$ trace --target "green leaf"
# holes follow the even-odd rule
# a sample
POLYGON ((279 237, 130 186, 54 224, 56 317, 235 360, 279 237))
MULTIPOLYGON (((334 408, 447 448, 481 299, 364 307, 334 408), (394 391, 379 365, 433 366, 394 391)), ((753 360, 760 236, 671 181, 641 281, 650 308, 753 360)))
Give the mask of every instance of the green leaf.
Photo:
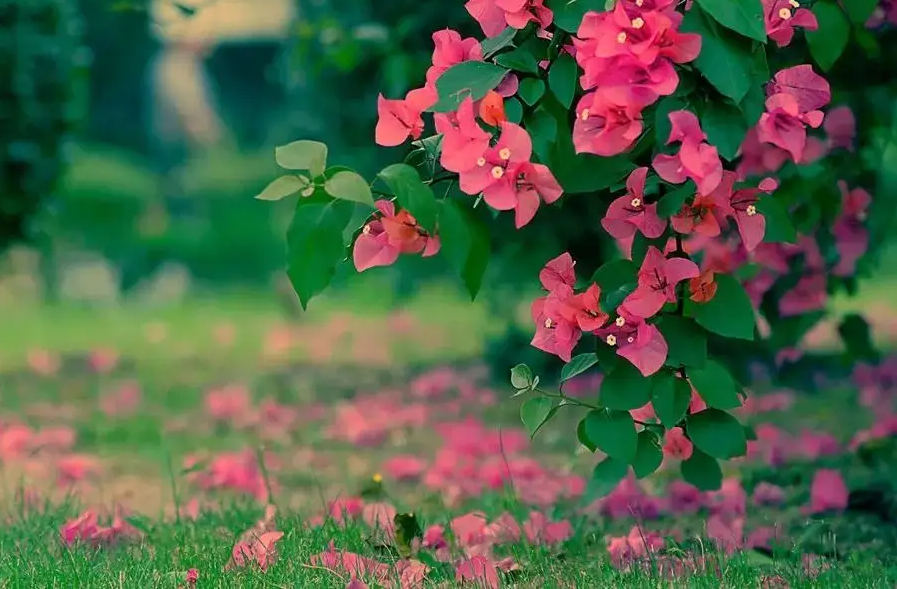
POLYGON ((691 387, 685 379, 679 378, 668 372, 662 372, 655 376, 652 391, 652 405, 658 418, 662 424, 668 428, 676 427, 685 416, 691 401, 691 387))
POLYGON ((732 30, 754 40, 765 43, 767 39, 762 0, 697 0, 698 4, 719 23, 732 30))
POLYGON ((606 0, 547 0, 546 4, 553 12, 554 20, 554 24, 561 29, 570 33, 576 33, 585 14, 590 11, 603 12, 606 7, 606 0))
POLYGON ((457 272, 471 297, 475 298, 481 286, 491 252, 490 238, 488 229, 474 213, 453 200, 446 199, 439 202, 439 233, 441 244, 441 252, 448 260, 453 269, 457 272))
POLYGON ((845 347, 847 355, 852 362, 861 361, 875 362, 879 359, 879 355, 873 343, 870 327, 866 320, 858 314, 848 314, 841 322, 837 328, 845 347))
POLYGON ((306 190, 311 187, 313 191, 313 186, 307 178, 293 175, 284 175, 274 180, 265 187, 255 198, 260 200, 273 201, 277 201, 301 191, 306 190))
POLYGON ((716 274, 717 292, 712 299, 704 303, 696 303, 690 299, 685 300, 685 310, 687 314, 695 319, 697 323, 709 331, 725 337, 753 341, 755 333, 755 315, 752 303, 743 286, 731 275, 723 274, 716 274))
POLYGON ((550 67, 548 77, 548 83, 551 90, 560 103, 568 109, 572 106, 578 83, 578 67, 573 57, 565 53, 558 58, 550 67))
POLYGON ((561 383, 569 380, 585 372, 598 363, 598 357, 593 353, 585 353, 573 357, 570 362, 565 365, 561 372, 561 383))
POLYGON ((432 234, 435 230, 437 211, 436 199, 431 188, 422 181, 417 171, 412 167, 406 164, 393 164, 382 170, 378 175, 389 187, 396 197, 398 204, 412 215, 420 226, 432 234))
POLYGON ((616 488, 619 484, 627 475, 629 471, 629 465, 625 462, 613 458, 608 456, 593 469, 592 475, 588 483, 584 497, 584 501, 591 502, 607 495, 616 488))
POLYGON ((535 75, 539 75, 539 65, 534 56, 528 51, 519 48, 514 50, 496 55, 493 60, 497 65, 523 73, 535 75))
POLYGON ((596 356, 599 362, 599 365, 604 373, 608 373, 615 369, 617 365, 624 361, 616 352, 618 348, 607 345, 604 341, 597 341, 596 337, 596 356))
POLYGON ((558 123, 557 128, 556 139, 550 151, 546 162, 565 192, 569 194, 594 192, 607 189, 626 177, 636 166, 624 156, 602 157, 589 154, 575 154, 571 131, 558 123))
POLYGON ((765 111, 765 103, 766 97, 763 85, 752 83, 748 92, 739 104, 739 108, 742 114, 744 120, 744 124, 749 128, 755 126, 765 111))
POLYGON ((337 266, 345 257, 345 244, 343 238, 343 233, 352 217, 354 205, 348 201, 332 200, 322 202, 316 199, 299 199, 296 209, 288 231, 288 276, 299 298, 301 306, 305 309, 310 299, 325 290, 332 280, 337 266))
POLYGON ((517 124, 521 122, 523 114, 523 105, 518 98, 511 98, 504 101, 504 107, 506 115, 508 121, 517 124))
POLYGON ((707 339, 705 330, 696 324, 693 320, 675 315, 665 315, 657 325, 668 345, 669 349, 667 364, 673 366, 703 367, 707 360, 707 339))
POLYGON ((588 413, 579 423, 577 427, 577 438, 579 442, 591 452, 594 453, 597 449, 597 447, 587 435, 586 426, 588 418, 588 413))
POLYGON ((688 371, 688 377, 692 385, 704 401, 711 407, 719 409, 734 409, 742 405, 735 382, 726 368, 715 360, 709 360, 704 368, 699 369, 695 368, 688 371))
POLYGON ((879 4, 881 0, 849 0, 844 3, 844 7, 852 21, 857 24, 864 25, 872 15, 875 9, 879 4))
POLYGON ((481 46, 484 57, 484 59, 488 59, 497 52, 513 43, 514 38, 518 31, 519 30, 509 26, 504 29, 500 34, 494 37, 485 39, 481 42, 481 46))
POLYGON ((591 278, 591 282, 595 282, 601 289, 601 298, 600 302, 601 308, 613 312, 626 297, 634 291, 637 286, 637 267, 629 260, 621 259, 605 263, 595 271, 591 278))
POLYGON ((533 142, 533 149, 540 161, 545 162, 549 160, 557 135, 558 126, 557 120, 541 106, 530 114, 526 116, 525 126, 531 137, 533 142))
POLYGON ((626 411, 639 408, 643 406, 650 401, 651 396, 652 380, 642 375, 629 361, 621 363, 605 377, 601 384, 599 396, 601 404, 609 408, 626 411))
POLYGON ((662 463, 663 457, 663 453, 656 435, 648 430, 644 430, 638 434, 637 450, 634 458, 631 463, 636 477, 640 479, 648 476, 656 471, 662 463))
POLYGON ((545 90, 545 86, 541 79, 535 78, 526 78, 520 82, 518 93, 518 95, 523 102, 529 106, 533 106, 543 97, 545 90))
POLYGON ((520 413, 522 421, 531 438, 535 437, 538 431, 550 417, 554 408, 554 404, 552 400, 542 396, 529 398, 522 404, 520 413))
POLYGON ((691 457, 680 465, 681 473, 685 481, 691 484, 701 491, 715 491, 720 489, 722 485, 722 471, 717 461, 713 458, 707 455, 695 448, 691 457))
POLYGON ((437 112, 446 112, 455 111, 463 100, 470 95, 474 101, 484 98, 488 92, 496 88, 506 76, 509 70, 490 63, 478 61, 466 61, 453 66, 444 72, 436 81, 436 88, 439 98, 438 102, 430 110, 437 112))
MULTIPOLYGON (((810 52, 817 65, 824 71, 828 71, 842 55, 849 41, 850 35, 850 22, 840 6, 832 0, 820 0, 814 4, 812 11, 816 16, 819 26, 817 31, 806 31, 806 37, 810 52)), ((848 0, 852 2, 856 0, 848 0)))
POLYGON ((326 180, 324 188, 327 193, 334 198, 349 201, 355 202, 374 207, 374 200, 370 187, 365 179, 355 172, 347 171, 341 171, 326 180))
POLYGON ((773 195, 761 196, 756 205, 758 212, 764 215, 766 224, 766 228, 763 241, 770 243, 797 243, 797 232, 791 220, 791 216, 783 204, 773 195))
POLYGON ((744 138, 747 132, 747 125, 740 109, 736 106, 717 101, 708 102, 701 119, 702 127, 708 137, 708 142, 717 147, 720 155, 730 161, 734 160, 744 138))
POLYGON ((535 376, 530 368, 524 364, 519 364, 511 369, 511 383, 514 388, 518 390, 527 390, 532 388, 535 376))
POLYGON ((630 414, 626 411, 593 410, 586 415, 584 422, 585 433, 588 439, 600 450, 611 457, 628 463, 635 457, 638 440, 634 422, 630 414))
POLYGON ((686 428, 688 436, 698 449, 710 456, 721 459, 730 459, 745 455, 747 451, 745 432, 741 423, 731 415, 718 409, 709 408, 687 417, 686 428))
POLYGON ((683 32, 696 33, 702 35, 702 50, 693 64, 704 77, 721 93, 737 103, 745 97, 751 86, 751 74, 754 68, 754 59, 750 41, 718 30, 718 26, 704 15, 701 10, 691 10, 686 13, 681 29, 683 32))
POLYGON ((692 180, 688 180, 685 185, 665 194, 658 202, 657 210, 658 216, 664 219, 670 218, 678 213, 689 198, 696 195, 697 189, 692 180))
POLYGON ((278 165, 286 169, 308 171, 312 177, 317 177, 323 174, 326 164, 328 149, 326 144, 314 141, 300 140, 275 148, 275 159, 278 165))

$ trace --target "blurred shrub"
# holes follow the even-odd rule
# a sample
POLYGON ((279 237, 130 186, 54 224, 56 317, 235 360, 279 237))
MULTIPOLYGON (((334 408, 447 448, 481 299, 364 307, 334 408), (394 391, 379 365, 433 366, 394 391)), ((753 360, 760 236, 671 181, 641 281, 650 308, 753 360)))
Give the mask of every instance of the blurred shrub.
POLYGON ((101 254, 121 269, 123 289, 128 290, 166 261, 184 264, 197 280, 216 283, 262 283, 283 266, 283 228, 276 222, 289 220, 283 209, 262 206, 246 196, 257 191, 271 174, 270 155, 215 154, 195 161, 184 172, 184 192, 196 205, 195 216, 169 219, 161 198, 161 180, 142 159, 115 148, 93 145, 81 147, 73 153, 71 166, 61 186, 53 234, 59 249, 87 251, 101 254))
POLYGON ((0 253, 15 242, 33 236, 32 219, 55 186, 62 169, 63 144, 81 111, 85 54, 80 49, 81 24, 74 5, 68 0, 0 0, 0 253))

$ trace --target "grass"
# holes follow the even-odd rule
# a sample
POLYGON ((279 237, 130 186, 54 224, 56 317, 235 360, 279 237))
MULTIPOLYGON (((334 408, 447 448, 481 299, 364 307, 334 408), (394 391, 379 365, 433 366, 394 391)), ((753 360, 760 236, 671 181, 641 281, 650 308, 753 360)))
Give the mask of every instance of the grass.
MULTIPOLYGON (((435 284, 397 312, 388 286, 375 278, 312 303, 311 311, 294 324, 286 323, 274 294, 254 292, 211 293, 176 305, 97 307, 27 303, 0 306, 0 449, 6 523, 0 529, 0 577, 3 587, 184 587, 187 569, 199 570, 199 587, 346 587, 349 575, 310 564, 330 544, 390 564, 398 559, 393 548, 380 546, 372 529, 363 523, 310 525, 330 499, 361 494, 389 457, 411 454, 431 464, 441 445, 435 425, 467 415, 492 427, 517 428, 518 400, 508 400, 504 384, 463 376, 482 354, 484 340, 494 326, 484 305, 466 303, 456 291, 435 284), (87 508, 107 512, 114 505, 123 505, 141 538, 109 547, 67 546, 59 538, 59 528, 87 508), (265 489, 255 500, 229 490, 201 490, 195 477, 223 453, 242 451, 263 456, 265 489), (276 546, 277 560, 268 571, 224 568, 237 538, 261 517, 267 499, 278 504, 277 528, 285 533, 276 546), (407 393, 424 366, 453 365, 451 388, 462 392, 472 378, 474 394, 452 410, 456 392, 423 401, 407 393), (341 411, 366 398, 373 404, 356 406, 364 419, 382 403, 388 408, 377 424, 359 419, 359 427, 382 426, 384 436, 375 444, 351 443, 331 430, 347 417, 341 411), (13 424, 25 424, 35 436, 48 427, 72 428, 75 445, 51 450, 38 443, 17 449, 6 435, 13 424), (225 419, 213 420, 206 405, 209 392, 224 386, 245 387, 250 404, 225 419), (96 468, 74 484, 59 484, 60 461, 74 456, 90 458, 96 468), (104 404, 130 382, 143 396, 134 409, 104 413, 104 404), (90 353, 109 349, 119 357, 113 369, 101 372, 90 368, 90 353), (34 368, 36 348, 60 357, 58 371, 42 375, 34 368), (204 508, 194 521, 178 511, 195 498, 204 508), (421 405, 424 419, 403 421, 402 410, 421 405), (25 506, 15 495, 23 486, 40 499, 25 506), (278 404, 273 416, 257 417, 265 399, 278 404), (198 455, 198 466, 184 467, 189 456, 198 455)), ((626 534, 634 524, 668 536, 667 553, 689 559, 707 557, 713 566, 678 579, 676 584, 698 587, 760 587, 778 575, 792 587, 893 587, 897 581, 895 524, 857 509, 810 518, 799 510, 807 501, 812 474, 822 466, 843 471, 853 492, 893 479, 893 461, 867 463, 848 450, 837 456, 794 463, 773 470, 753 463, 731 467, 727 474, 740 477, 748 490, 759 481, 775 481, 788 489, 784 508, 748 508, 747 529, 778 522, 787 535, 775 557, 748 549, 726 558, 702 536, 707 513, 671 515, 648 521, 585 515, 580 500, 559 499, 544 507, 551 519, 571 521, 574 534, 559 546, 533 546, 524 541, 498 546, 496 556, 512 556, 520 569, 503 576, 504 587, 655 587, 667 584, 654 570, 621 571, 609 562, 605 536, 626 534), (806 553, 824 554, 827 568, 817 576, 808 574, 800 560, 806 553)), ((417 515, 423 528, 474 510, 492 519, 507 511, 523 522, 534 507, 523 503, 513 484, 445 506, 440 487, 386 480, 380 499, 417 515)), ((785 412, 747 416, 754 424, 771 423, 795 433, 802 428, 833 433, 842 445, 875 417, 857 408, 856 391, 840 382, 820 399, 801 397, 785 412)), ((551 472, 587 475, 595 459, 579 450, 572 433, 578 416, 572 411, 546 427, 526 454, 551 472)), ((426 586, 456 586, 454 567, 427 560, 432 567, 426 586)), ((644 486, 660 496, 678 473, 675 468, 648 479, 644 486)), ((837 301, 837 311, 888 307, 876 297, 850 305, 837 301)), ((503 448, 489 459, 500 462, 509 460, 503 448)), ((889 340, 889 327, 879 337, 889 340)))

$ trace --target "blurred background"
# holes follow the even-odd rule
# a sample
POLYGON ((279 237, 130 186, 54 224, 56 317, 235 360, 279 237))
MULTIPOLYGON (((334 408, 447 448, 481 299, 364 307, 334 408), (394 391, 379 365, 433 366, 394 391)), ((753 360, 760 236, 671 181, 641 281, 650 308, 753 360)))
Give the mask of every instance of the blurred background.
MULTIPOLYGON (((433 48, 428 32, 447 26, 473 36, 476 25, 456 3, 359 0, 82 0, 37 0, 27 3, 0 1, 0 20, 21 34, 5 37, 0 50, 16 57, 0 64, 16 68, 15 83, 0 97, 0 121, 8 121, 5 188, 10 197, 5 201, 3 270, 0 276, 1 313, 7 325, 30 320, 2 351, 18 359, 29 346, 47 345, 46 329, 58 341, 61 328, 72 315, 93 324, 108 313, 231 305, 283 318, 299 317, 297 302, 283 274, 285 255, 284 237, 293 202, 263 203, 252 199, 276 174, 273 147, 300 138, 323 140, 331 147, 330 160, 370 174, 402 154, 373 146, 377 92, 394 98, 421 84, 433 48)), ((500 312, 511 317, 518 306, 504 295, 523 281, 534 289, 530 276, 495 260, 483 301, 469 306, 441 260, 406 257, 394 268, 375 270, 359 277, 340 276, 323 300, 311 303, 363 312, 405 305, 424 285, 477 327, 470 340, 496 327, 480 315, 500 312)), ((505 367, 526 347, 527 333, 517 332, 513 341, 503 336, 490 352, 505 367)), ((503 260, 528 253, 522 243, 502 249, 503 260)), ((101 340, 98 328, 77 337, 101 340)), ((222 308, 221 316, 236 316, 234 309, 222 308)))

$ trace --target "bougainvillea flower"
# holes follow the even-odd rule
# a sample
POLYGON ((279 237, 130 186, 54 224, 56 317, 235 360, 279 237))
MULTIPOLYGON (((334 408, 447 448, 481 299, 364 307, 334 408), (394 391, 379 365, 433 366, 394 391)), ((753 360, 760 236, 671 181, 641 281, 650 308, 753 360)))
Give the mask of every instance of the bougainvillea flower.
POLYGON ((655 12, 674 13, 679 0, 618 0, 618 4, 622 4, 632 16, 636 16, 645 12, 655 12))
POLYGON ((783 294, 779 300, 779 312, 782 317, 788 317, 805 314, 814 311, 824 309, 828 301, 827 284, 825 273, 815 272, 801 278, 795 287, 783 294))
POLYGON ((805 508, 808 513, 817 513, 829 511, 842 511, 847 508, 849 499, 849 492, 846 484, 840 472, 832 469, 820 469, 815 472, 811 485, 810 505, 805 508))
POLYGON ((432 66, 427 70, 426 79, 428 85, 433 85, 438 77, 452 66, 468 61, 483 61, 483 52, 479 41, 474 38, 464 38, 457 32, 449 28, 433 33, 432 37, 435 47, 432 56, 432 66))
POLYGON ((553 20, 553 14, 551 10, 544 6, 544 0, 470 0, 464 5, 468 12, 478 23, 487 37, 493 37, 499 34, 508 26, 518 29, 524 29, 530 21, 537 23, 541 29, 547 28, 553 20))
POLYGON ((667 223, 657 215, 657 203, 646 203, 644 193, 648 171, 648 167, 642 167, 633 171, 627 179, 627 194, 614 200, 609 206, 606 214, 601 223, 604 229, 613 237, 617 239, 625 239, 634 235, 637 230, 650 239, 659 238, 666 228, 667 223))
POLYGON ((496 145, 486 150, 478 160, 475 167, 459 176, 459 185, 462 191, 471 195, 482 193, 487 204, 497 210, 515 210, 515 225, 519 228, 531 221, 542 201, 550 204, 558 199, 564 192, 547 166, 529 162, 532 153, 532 142, 527 132, 521 126, 505 121, 501 126, 501 134, 496 145))
POLYGON ((678 213, 671 218, 671 225, 676 232, 686 235, 693 233, 707 237, 715 237, 721 234, 721 228, 718 216, 718 202, 712 195, 696 195, 692 203, 685 203, 678 213))
POLYGON ((400 254, 420 253, 425 257, 434 255, 439 252, 440 242, 436 236, 432 236, 418 226, 416 220, 406 211, 395 212, 394 203, 384 200, 379 200, 375 203, 378 211, 373 220, 366 224, 353 245, 353 261, 358 272, 377 266, 388 266, 395 262, 400 254))
POLYGON ((757 126, 758 138, 763 142, 778 146, 788 152, 796 163, 802 161, 807 144, 807 126, 814 128, 821 126, 824 118, 823 112, 816 110, 801 113, 797 99, 789 93, 779 93, 768 98, 766 102, 766 111, 762 114, 757 126))
POLYGON ((854 142, 856 135, 856 120, 850 107, 846 106, 840 106, 828 110, 824 119, 823 127, 827 136, 827 147, 830 149, 836 149, 841 148, 850 151, 854 151, 854 142))
POLYGON ((781 505, 785 499, 785 491, 780 486, 765 482, 760 482, 754 489, 752 497, 753 503, 758 506, 769 505, 781 505))
POLYGON ((590 153, 606 157, 620 154, 629 149, 641 134, 643 127, 641 111, 652 98, 652 93, 619 87, 601 88, 583 97, 576 107, 577 116, 573 130, 573 141, 576 153, 590 153))
POLYGON ((576 282, 575 269, 574 270, 575 263, 568 251, 549 261, 540 272, 539 277, 541 284, 547 291, 552 292, 562 291, 565 295, 571 294, 576 282))
POLYGON ((570 361, 573 349, 581 338, 582 332, 566 308, 567 296, 561 296, 557 293, 552 293, 534 301, 531 308, 531 315, 537 329, 531 342, 532 346, 551 354, 555 354, 566 362, 570 361))
POLYGON ((569 520, 552 521, 544 514, 540 512, 532 511, 523 526, 523 531, 529 543, 536 545, 541 545, 552 546, 563 542, 571 537, 573 532, 572 526, 569 520))
POLYGON ((861 188, 849 190, 846 183, 842 181, 838 183, 842 194, 842 207, 841 212, 833 227, 836 248, 839 255, 839 262, 831 272, 837 276, 850 276, 855 273, 857 261, 866 253, 869 243, 869 234, 865 224, 871 200, 871 195, 861 188))
MULTIPOLYGON (((757 188, 746 188, 733 191, 729 203, 730 208, 727 212, 735 221, 745 249, 749 252, 754 250, 760 243, 765 235, 766 229, 766 220, 764 215, 759 212, 757 206, 760 192, 770 193, 777 188, 777 182, 772 179, 764 179, 757 188)), ((734 182, 734 174, 730 175, 734 182)))
POLYGON ((436 103, 438 96, 434 88, 425 87, 420 89, 411 90, 403 100, 386 99, 381 93, 378 98, 378 120, 375 131, 375 140, 378 145, 390 147, 401 145, 410 137, 415 140, 420 138, 424 128, 422 113, 436 103))
POLYGON ((705 303, 713 299, 716 294, 718 288, 718 284, 714 279, 715 273, 710 268, 702 271, 700 275, 689 280, 689 287, 690 299, 697 303, 705 303))
POLYGON ((490 91, 479 103, 479 116, 486 124, 497 128, 501 123, 507 121, 507 116, 505 111, 503 98, 500 94, 494 91, 490 91))
POLYGON ((638 274, 638 285, 635 291, 625 299, 624 304, 627 310, 643 318, 649 318, 657 314, 666 302, 677 302, 676 288, 680 281, 699 276, 700 272, 696 264, 690 260, 678 257, 667 258, 656 247, 650 246, 638 274))
POLYGON ((603 327, 609 318, 608 314, 601 310, 599 302, 601 291, 597 284, 592 283, 584 292, 571 296, 565 303, 561 311, 564 318, 577 326, 582 332, 591 332, 603 327))
POLYGON ((770 96, 781 93, 789 94, 797 100, 799 111, 805 113, 820 109, 831 101, 831 89, 827 80, 814 72, 811 65, 804 64, 782 70, 776 73, 773 80, 767 87, 767 95, 770 96))
POLYGON ((628 359, 645 376, 649 376, 659 370, 666 360, 669 346, 656 326, 646 323, 643 318, 629 311, 624 305, 617 308, 617 318, 606 327, 594 333, 603 340, 605 344, 617 348, 617 355, 628 359))
POLYGON ((818 22, 815 15, 808 9, 800 8, 800 4, 795 0, 762 0, 767 34, 779 47, 784 47, 790 44, 793 38, 795 27, 800 27, 806 30, 815 31, 818 27, 818 22))
POLYGON ((676 155, 660 154, 654 158, 652 165, 660 177, 670 183, 679 184, 690 178, 695 181, 700 195, 707 195, 714 191, 719 185, 722 179, 723 168, 717 149, 706 142, 707 136, 702 130, 696 116, 689 111, 682 110, 668 113, 672 128, 667 144, 680 142, 680 150, 676 155))
POLYGON ((456 113, 434 115, 434 120, 437 132, 442 134, 440 163, 446 170, 460 174, 471 170, 476 167, 478 161, 489 147, 491 136, 479 126, 475 118, 473 101, 471 97, 467 97, 461 102, 456 113))
POLYGON ((665 456, 680 460, 686 460, 690 458, 693 452, 693 444, 686 436, 684 431, 679 427, 672 427, 666 433, 664 439, 663 452, 665 456))

